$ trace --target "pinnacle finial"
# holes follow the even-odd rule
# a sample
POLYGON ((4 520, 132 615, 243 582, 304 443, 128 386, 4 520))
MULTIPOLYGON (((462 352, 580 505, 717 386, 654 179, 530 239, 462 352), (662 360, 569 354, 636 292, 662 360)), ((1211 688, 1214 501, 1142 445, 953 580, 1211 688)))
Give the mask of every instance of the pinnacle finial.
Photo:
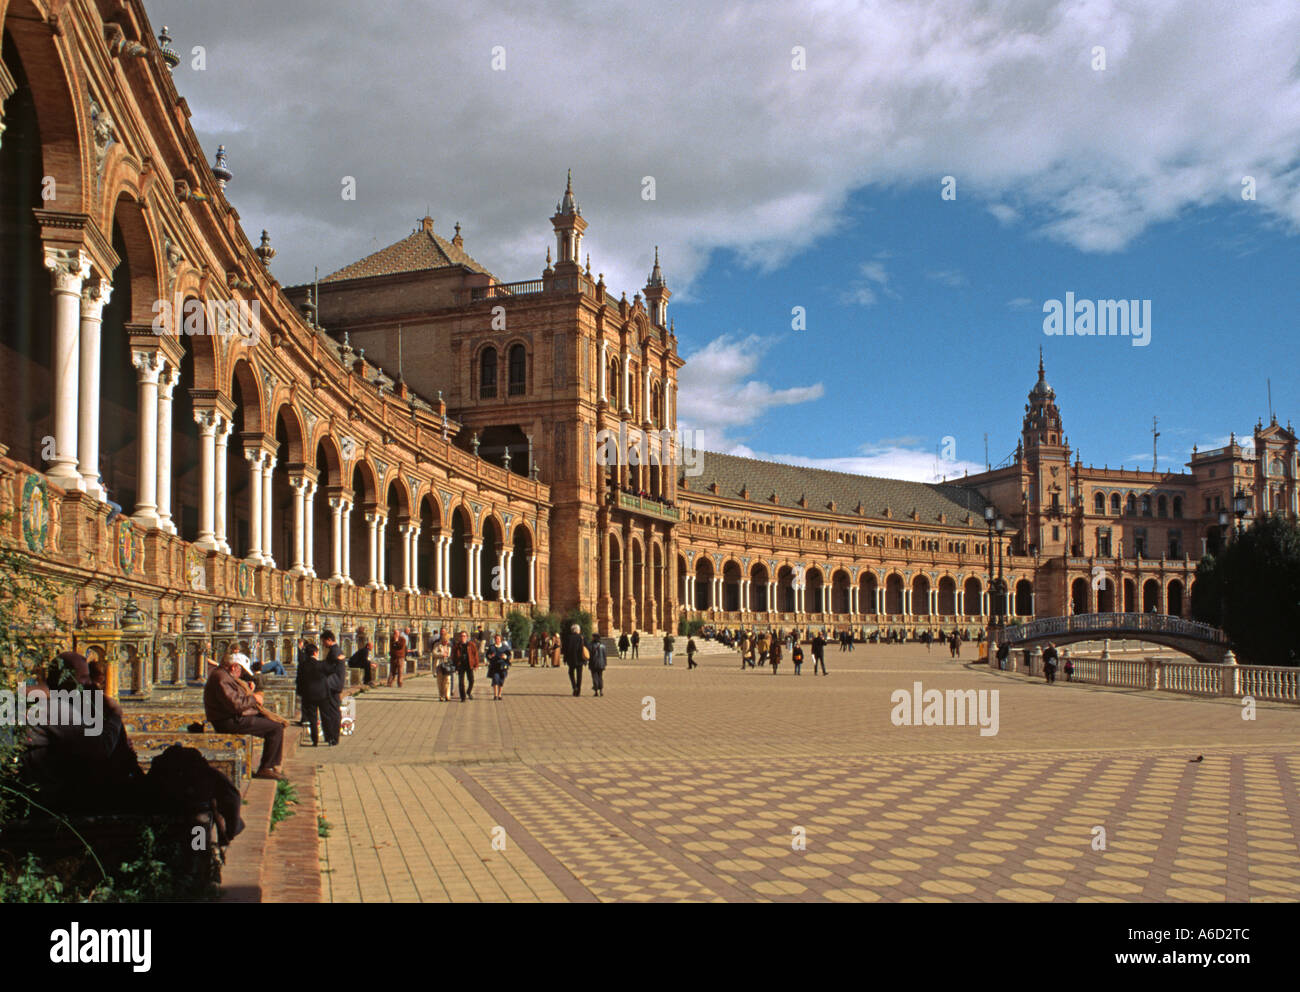
POLYGON ((1038 372, 1040 377, 1041 378, 1045 376, 1045 372, 1043 356, 1043 349, 1040 344, 1039 353, 1040 351, 1038 372))
POLYGON ((572 192, 572 171, 570 167, 567 171, 566 186, 566 192, 572 192))

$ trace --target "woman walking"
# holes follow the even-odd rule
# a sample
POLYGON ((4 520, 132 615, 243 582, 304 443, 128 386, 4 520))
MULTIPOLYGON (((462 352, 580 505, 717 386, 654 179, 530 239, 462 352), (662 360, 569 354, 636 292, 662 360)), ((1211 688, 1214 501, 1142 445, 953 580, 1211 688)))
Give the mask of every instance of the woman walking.
POLYGON ((451 645, 447 628, 440 629, 440 637, 433 649, 435 671, 440 701, 450 701, 451 678, 455 670, 451 662, 451 645))
POLYGON ((529 667, 536 667, 538 662, 539 646, 539 634, 535 631, 530 634, 527 648, 529 667))
POLYGON ((782 657, 782 648, 779 638, 773 638, 770 649, 770 662, 772 674, 776 676, 782 657))
POLYGON ((626 633, 622 633, 618 641, 619 659, 625 659, 630 645, 629 637, 626 633))
POLYGON ((495 633, 492 642, 485 652, 488 663, 488 672, 493 691, 494 701, 500 701, 502 697, 504 682, 510 666, 512 652, 509 646, 503 643, 501 633, 495 633))

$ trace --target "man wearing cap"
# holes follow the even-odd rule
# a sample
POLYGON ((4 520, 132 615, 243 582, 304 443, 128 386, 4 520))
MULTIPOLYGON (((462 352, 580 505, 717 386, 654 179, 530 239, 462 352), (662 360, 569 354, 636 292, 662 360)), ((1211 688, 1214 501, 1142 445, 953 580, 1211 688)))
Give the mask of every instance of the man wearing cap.
POLYGON ((283 745, 283 725, 263 715, 261 711, 262 695, 249 690, 238 675, 245 671, 251 676, 251 663, 239 651, 228 649, 220 665, 212 671, 204 688, 204 704, 206 717, 218 733, 245 734, 260 737, 264 740, 260 766, 254 777, 264 779, 287 780, 280 770, 283 745))

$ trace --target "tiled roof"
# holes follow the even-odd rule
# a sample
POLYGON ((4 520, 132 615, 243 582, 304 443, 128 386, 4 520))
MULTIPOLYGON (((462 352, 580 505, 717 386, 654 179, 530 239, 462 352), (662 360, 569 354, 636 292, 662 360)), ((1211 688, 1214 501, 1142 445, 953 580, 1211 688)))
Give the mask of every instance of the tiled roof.
POLYGON ((690 493, 711 492, 710 485, 716 481, 720 498, 741 499, 741 489, 748 489, 748 502, 790 513, 806 511, 855 515, 860 502, 863 518, 884 519, 887 506, 892 520, 910 520, 915 509, 918 524, 938 525, 940 513, 945 515, 947 525, 963 525, 971 515, 970 526, 983 527, 983 510, 986 502, 977 491, 955 484, 932 484, 882 478, 776 463, 712 452, 700 452, 702 472, 688 479, 690 493), (775 492, 779 502, 774 506, 769 498, 775 492), (799 506, 800 498, 806 498, 806 506, 799 506), (834 512, 828 505, 834 501, 834 512))
POLYGON ((459 246, 434 233, 431 220, 426 218, 412 234, 397 242, 322 278, 322 283, 458 266, 464 266, 477 273, 492 274, 459 246))

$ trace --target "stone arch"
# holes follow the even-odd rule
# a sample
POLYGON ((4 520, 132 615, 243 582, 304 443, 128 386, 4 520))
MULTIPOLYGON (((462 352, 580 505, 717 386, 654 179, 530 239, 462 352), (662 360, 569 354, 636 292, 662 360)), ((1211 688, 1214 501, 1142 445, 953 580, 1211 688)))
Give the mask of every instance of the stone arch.
POLYGON ((851 610, 851 580, 846 568, 837 568, 832 572, 831 581, 830 612, 836 614, 849 614, 851 610))
MULTIPOLYGON (((222 393, 233 399, 233 383, 238 380, 242 405, 242 420, 244 433, 267 435, 269 422, 266 417, 260 378, 251 362, 245 357, 241 357, 233 366, 222 393)), ((211 345, 213 341, 212 335, 206 333, 200 336, 211 345)), ((195 361, 197 379, 198 347, 196 343, 195 361)))
POLYGON ((326 431, 315 444, 316 455, 314 462, 317 470, 321 473, 316 480, 317 489, 323 489, 329 486, 343 486, 343 456, 333 435, 326 431))
POLYGON ((865 569, 858 580, 859 596, 859 609, 862 613, 875 615, 878 611, 877 600, 878 579, 874 572, 865 569))
POLYGON ((930 594, 932 585, 927 574, 919 573, 912 578, 911 589, 912 593, 911 602, 911 614, 917 616, 931 617, 930 594))
POLYGON ((307 462, 306 428, 297 410, 288 401, 282 401, 276 406, 270 419, 277 434, 283 425, 285 439, 277 453, 277 471, 279 465, 300 464, 307 462))
POLYGON ((957 615, 957 587, 956 580, 950 575, 946 574, 940 577, 938 584, 938 615, 942 617, 952 617, 957 615))
POLYGON ((57 204, 60 211, 90 214, 92 206, 87 190, 93 181, 93 152, 95 145, 91 132, 89 104, 70 68, 81 64, 80 55, 73 50, 76 44, 74 32, 54 34, 39 7, 30 0, 11 0, 3 19, 3 33, 13 42, 3 46, 3 56, 7 64, 17 61, 29 85, 35 108, 40 138, 40 153, 44 174, 55 177, 57 185, 57 204))
POLYGON ((698 558, 695 565, 695 609, 704 610, 718 607, 712 601, 712 583, 715 573, 713 562, 707 554, 701 554, 698 558))
POLYGON ((1071 584, 1071 612, 1073 616, 1089 613, 1089 579, 1080 577, 1073 580, 1071 584))
POLYGON ((721 608, 725 611, 736 612, 741 609, 741 583, 744 576, 744 572, 739 562, 733 558, 729 558, 724 562, 722 570, 723 587, 721 608))
POLYGON ((533 599, 533 591, 531 587, 531 572, 530 561, 535 552, 536 542, 531 528, 522 520, 515 524, 508 539, 508 547, 512 553, 510 561, 510 597, 512 601, 527 603, 533 599))
POLYGON ((1161 589, 1159 581, 1153 577, 1143 582, 1142 593, 1142 613, 1160 612, 1160 595, 1161 589))
POLYGON ((504 528, 500 519, 493 510, 485 513, 481 522, 480 555, 478 594, 484 601, 497 601, 504 598, 504 577, 500 572, 500 556, 505 546, 505 537, 504 528))
MULTIPOLYGON (((129 274, 130 312, 124 316, 128 323, 138 325, 152 325, 157 316, 154 311, 154 301, 163 297, 158 271, 158 257, 153 234, 148 219, 137 200, 127 190, 122 190, 113 203, 111 220, 107 226, 111 231, 114 226, 120 231, 122 251, 121 261, 129 274)), ((117 286, 115 280, 114 291, 115 295, 125 287, 117 286)))
POLYGON ((964 582, 962 588, 962 613, 966 616, 979 616, 983 614, 982 594, 983 590, 982 582, 978 577, 970 576, 964 582))
POLYGON ((1034 612, 1033 597, 1033 584, 1028 578, 1021 578, 1015 582, 1014 587, 1013 610, 1015 615, 1023 617, 1032 616, 1034 612))
POLYGON ((896 616, 903 614, 903 603, 904 577, 896 571, 891 571, 885 578, 885 614, 896 616))
POLYGON ((1175 616, 1183 616, 1185 612, 1184 605, 1185 601, 1184 586, 1180 579, 1172 579, 1168 584, 1166 591, 1166 613, 1175 616))

